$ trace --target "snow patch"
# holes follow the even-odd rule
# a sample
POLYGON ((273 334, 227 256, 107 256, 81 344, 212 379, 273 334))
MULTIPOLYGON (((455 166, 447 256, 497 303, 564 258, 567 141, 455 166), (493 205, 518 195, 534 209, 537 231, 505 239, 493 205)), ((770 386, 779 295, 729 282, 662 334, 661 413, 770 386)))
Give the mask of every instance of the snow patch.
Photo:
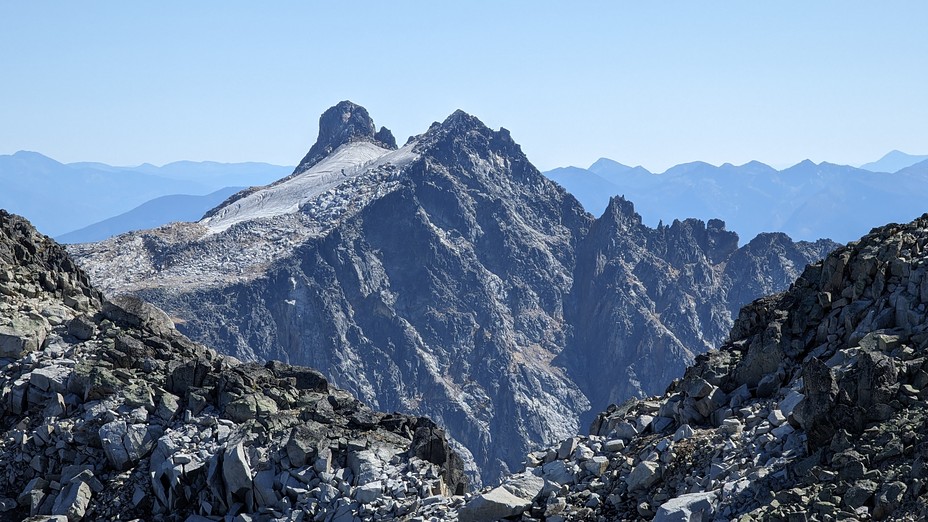
POLYGON ((305 204, 315 197, 350 179, 388 164, 401 168, 419 156, 412 151, 413 143, 394 152, 369 142, 361 141, 344 144, 313 167, 285 182, 263 188, 227 206, 212 216, 200 221, 213 234, 221 232, 238 223, 296 213, 305 204))

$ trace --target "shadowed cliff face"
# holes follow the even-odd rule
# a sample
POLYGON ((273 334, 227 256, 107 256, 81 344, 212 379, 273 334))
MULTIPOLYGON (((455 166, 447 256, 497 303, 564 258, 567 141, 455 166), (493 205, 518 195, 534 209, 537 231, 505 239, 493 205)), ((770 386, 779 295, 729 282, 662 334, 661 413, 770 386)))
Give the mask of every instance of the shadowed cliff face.
POLYGON ((574 198, 537 172, 505 129, 494 131, 460 110, 398 150, 395 164, 378 158, 294 214, 244 222, 218 233, 197 232, 196 226, 139 233, 101 244, 75 248, 82 263, 106 285, 106 267, 114 264, 114 252, 129 252, 148 263, 138 270, 146 275, 117 288, 141 294, 184 320, 180 327, 189 335, 246 359, 278 359, 317 367, 336 383, 378 408, 427 414, 442 423, 488 479, 520 464, 527 450, 579 432, 584 411, 627 397, 660 391, 697 353, 722 340, 738 304, 731 301, 746 280, 763 279, 752 288, 784 289, 804 265, 791 265, 793 259, 816 260, 829 245, 798 246, 784 238, 744 250, 722 222, 689 220, 653 230, 642 225, 629 202, 616 198, 603 218, 595 221, 574 198), (286 239, 266 247, 280 254, 241 270, 246 275, 227 282, 213 276, 206 285, 183 271, 186 283, 174 284, 179 267, 206 273, 211 264, 232 267, 266 237, 285 235, 286 239), (342 202, 325 222, 317 216, 332 200, 342 202), (302 236, 280 231, 306 230, 302 236))

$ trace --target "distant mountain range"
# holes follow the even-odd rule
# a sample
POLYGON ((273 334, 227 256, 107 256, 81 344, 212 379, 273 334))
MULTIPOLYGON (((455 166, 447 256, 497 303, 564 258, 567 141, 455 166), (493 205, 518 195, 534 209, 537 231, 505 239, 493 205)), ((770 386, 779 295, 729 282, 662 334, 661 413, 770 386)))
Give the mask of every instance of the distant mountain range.
POLYGON ((924 161, 928 160, 928 155, 911 155, 897 150, 893 150, 885 155, 880 160, 861 165, 861 169, 877 172, 883 172, 892 173, 924 161))
MULTIPOLYGON (((717 167, 703 162, 680 164, 659 175, 602 157, 588 168, 564 167, 544 173, 576 196, 588 211, 598 216, 605 210, 611 196, 623 195, 634 203, 648 225, 691 217, 705 220, 719 218, 746 238, 764 232, 783 231, 795 239, 812 240, 824 237, 847 242, 884 223, 908 221, 928 210, 924 203, 928 194, 928 155, 913 155, 893 150, 880 159, 857 168, 829 163, 815 164, 808 160, 781 171, 756 161, 736 166, 727 163, 717 167)), ((60 163, 39 153, 23 151, 10 155, 0 155, 0 207, 28 217, 41 231, 65 243, 96 241, 133 230, 152 228, 176 221, 195 221, 218 203, 217 198, 234 193, 232 187, 261 186, 291 174, 293 167, 254 162, 232 163, 178 161, 158 167, 147 163, 134 167, 119 167, 96 162, 60 163)))
MULTIPOLYGON (((148 164, 132 167, 116 167, 100 163, 80 163, 64 164, 36 152, 21 151, 11 155, 0 155, 0 207, 27 217, 42 233, 52 236, 62 236, 129 211, 156 198, 171 195, 205 196, 225 188, 265 184, 291 173, 293 168, 260 163, 225 164, 212 162, 176 162, 159 167, 148 164)), ((172 205, 160 205, 163 215, 160 224, 186 218, 193 208, 202 208, 202 202, 196 203, 192 200, 178 200, 172 205), (192 203, 189 209, 183 203, 192 203)), ((115 223, 111 222, 96 228, 101 230, 115 223)))
POLYGON ((156 228, 167 223, 181 221, 197 221, 209 210, 215 207, 244 187, 227 187, 203 196, 189 195, 171 195, 158 197, 122 214, 104 220, 74 231, 56 237, 57 241, 65 244, 94 242, 101 241, 122 233, 136 230, 156 228))
MULTIPOLYGON (((890 173, 822 162, 817 164, 807 160, 782 171, 756 161, 737 166, 728 163, 718 166, 697 162, 678 165, 661 174, 654 174, 641 167, 630 167, 608 159, 600 159, 588 168, 568 167, 551 170, 544 174, 568 190, 594 215, 601 215, 613 195, 623 195, 634 203, 645 222, 652 226, 678 218, 723 219, 729 228, 746 237, 773 231, 784 232, 794 239, 811 240, 825 237, 842 242, 853 240, 879 225, 889 222, 907 222, 928 211, 928 158, 890 173)), ((921 158, 894 152, 867 166, 896 165, 921 158)))

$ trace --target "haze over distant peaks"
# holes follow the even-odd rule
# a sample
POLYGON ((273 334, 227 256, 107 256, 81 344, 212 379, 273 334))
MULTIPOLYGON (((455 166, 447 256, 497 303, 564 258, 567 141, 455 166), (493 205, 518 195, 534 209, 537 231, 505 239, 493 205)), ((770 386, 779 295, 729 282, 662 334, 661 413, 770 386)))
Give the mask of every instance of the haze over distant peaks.
POLYGON ((168 223, 180 221, 196 221, 206 212, 242 189, 242 187, 227 187, 206 195, 172 195, 162 196, 146 202, 129 211, 77 230, 55 237, 56 241, 66 244, 102 241, 116 235, 136 230, 157 228, 168 223))
POLYGON ((928 160, 928 155, 911 155, 897 150, 893 150, 885 155, 880 160, 861 165, 861 169, 877 172, 887 172, 892 173, 924 161, 928 160))
MULTIPOLYGON (((21 151, 11 155, 0 155, 0 207, 27 217, 44 235, 59 236, 95 224, 131 210, 158 197, 172 195, 204 196, 228 187, 237 186, 263 185, 286 175, 292 168, 259 163, 224 164, 213 162, 174 162, 161 167, 145 164, 134 167, 122 167, 90 162, 64 164, 36 152, 21 151)), ((169 213, 163 215, 162 224, 174 220, 187 218, 188 213, 169 213)))
MULTIPOLYGON (((566 167, 544 173, 565 188, 581 201, 586 209, 595 215, 602 214, 612 195, 624 195, 634 202, 648 225, 691 217, 705 220, 716 218, 724 219, 729 228, 748 238, 763 232, 783 231, 795 239, 812 240, 825 237, 842 242, 853 240, 876 226, 890 222, 905 222, 923 214, 928 196, 928 161, 912 164, 891 174, 825 162, 817 163, 807 159, 781 171, 755 160, 738 166, 728 163, 718 166, 699 161, 677 165, 660 174, 652 174, 642 167, 631 168, 609 159, 600 159, 588 168, 566 167)), ((909 162, 919 157, 905 155, 909 162)), ((899 158, 891 153, 886 158, 899 158)))

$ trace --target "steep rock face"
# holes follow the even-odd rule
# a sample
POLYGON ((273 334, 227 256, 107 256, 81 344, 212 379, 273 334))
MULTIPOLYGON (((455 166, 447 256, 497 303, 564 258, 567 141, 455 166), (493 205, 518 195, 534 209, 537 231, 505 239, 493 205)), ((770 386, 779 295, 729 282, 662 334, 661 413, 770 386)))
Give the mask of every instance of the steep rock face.
POLYGON ((0 517, 7 519, 58 515, 73 521, 136 518, 155 520, 184 519, 189 515, 218 516, 246 514, 266 520, 291 520, 295 517, 358 516, 389 521, 403 516, 426 496, 464 493, 463 462, 450 448, 442 430, 428 419, 374 412, 346 392, 334 388, 315 370, 274 362, 262 366, 219 355, 179 334, 166 314, 137 298, 125 297, 105 302, 57 244, 35 232, 25 220, 0 211, 0 311, 3 352, 0 356, 0 470, 0 517))
POLYGON ((731 323, 728 291, 738 280, 756 276, 781 289, 799 272, 791 260, 806 255, 811 262, 822 252, 783 241, 770 241, 785 253, 750 262, 769 253, 761 245, 740 257, 749 274, 737 269, 737 237, 717 221, 688 220, 655 230, 643 226, 628 201, 614 200, 615 211, 597 222, 577 202, 534 168, 505 129, 494 131, 460 110, 394 152, 367 141, 344 143, 310 168, 269 187, 247 193, 197 222, 132 234, 94 245, 75 246, 72 251, 107 291, 138 293, 178 317, 184 333, 248 360, 275 359, 317 367, 333 381, 380 409, 416 412, 438 420, 488 479, 521 462, 524 452, 578 432, 592 397, 600 405, 628 396, 656 393, 699 352, 721 340, 731 323), (620 377, 605 384, 594 369, 604 364, 621 368, 620 377))
MULTIPOLYGON (((757 297, 776 293, 784 289, 783 281, 792 282, 801 274, 810 259, 817 260, 823 258, 837 247, 837 243, 827 240, 819 240, 815 242, 794 242, 783 233, 764 233, 758 235, 742 248, 732 254, 725 266, 725 274, 733 280, 729 296, 730 310, 733 317, 737 317, 741 304, 748 303, 757 297)), ((721 339, 717 339, 713 346, 721 345, 721 339)))
POLYGON ((737 248, 738 236, 726 230, 722 221, 689 219, 653 229, 643 225, 631 202, 614 197, 580 247, 567 319, 574 329, 566 357, 579 382, 590 383, 582 388, 593 404, 604 404, 657 393, 662 385, 679 376, 694 357, 725 340, 738 306, 754 297, 781 289, 797 277, 808 262, 822 257, 836 246, 830 241, 792 243, 784 234, 761 235, 742 248, 737 248), (621 376, 604 380, 602 375, 621 376))
MULTIPOLYGON (((530 476, 545 479, 543 490, 523 495, 519 507, 523 521, 555 516, 580 520, 707 520, 924 520, 928 515, 928 405, 928 213, 912 223, 879 228, 807 268, 787 292, 762 298, 743 308, 725 344, 703 355, 661 396, 614 405, 597 416, 587 437, 573 437, 549 450, 528 454, 526 473, 504 478, 503 485, 530 476)), ((493 490, 482 492, 448 518, 465 519, 472 505, 481 506, 494 498, 493 490)))
POLYGON ((342 101, 322 114, 319 121, 319 134, 316 142, 294 170, 294 174, 298 174, 307 170, 327 156, 340 146, 352 141, 367 140, 375 142, 389 149, 397 149, 396 140, 390 131, 384 127, 377 131, 373 121, 365 108, 348 101, 342 101))
MULTIPOLYGON (((508 463, 519 462, 530 441, 551 441, 578 430, 577 413, 591 406, 564 370, 549 365, 566 344, 562 301, 570 290, 575 244, 591 220, 570 197, 538 175, 505 131, 493 132, 471 116, 458 112, 420 138, 415 149, 423 157, 409 165, 395 190, 369 203, 329 235, 306 242, 291 256, 279 261, 259 282, 177 297, 171 308, 187 320, 183 328, 194 337, 221 344, 236 342, 228 330, 237 327, 248 345, 262 349, 260 356, 314 365, 376 407, 433 413, 471 450, 480 469, 505 470, 508 463), (216 329, 215 324, 231 325, 229 329, 216 329)), ((156 290, 142 294, 158 302, 167 301, 156 290)))

